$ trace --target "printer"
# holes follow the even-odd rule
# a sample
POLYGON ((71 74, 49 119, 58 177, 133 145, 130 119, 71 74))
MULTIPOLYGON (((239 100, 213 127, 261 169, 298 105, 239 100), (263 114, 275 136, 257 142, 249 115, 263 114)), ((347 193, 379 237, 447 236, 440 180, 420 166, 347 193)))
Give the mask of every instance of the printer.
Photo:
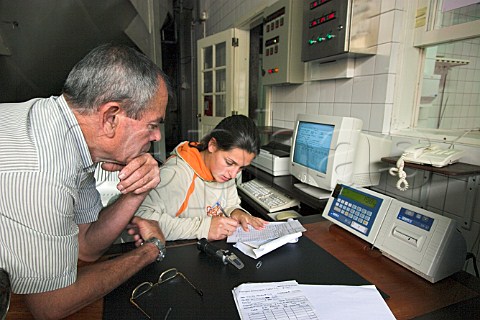
POLYGON ((459 231, 455 220, 449 218, 415 206, 366 188, 337 184, 329 199, 322 216, 373 245, 385 256, 432 283, 439 281, 458 271, 462 270, 467 256, 467 248, 465 239, 459 231))
POLYGON ((251 165, 264 171, 265 171, 273 176, 284 176, 290 174, 289 170, 290 164, 290 151, 291 147, 276 141, 272 141, 267 144, 261 147, 260 152, 257 156, 251 163, 251 165))

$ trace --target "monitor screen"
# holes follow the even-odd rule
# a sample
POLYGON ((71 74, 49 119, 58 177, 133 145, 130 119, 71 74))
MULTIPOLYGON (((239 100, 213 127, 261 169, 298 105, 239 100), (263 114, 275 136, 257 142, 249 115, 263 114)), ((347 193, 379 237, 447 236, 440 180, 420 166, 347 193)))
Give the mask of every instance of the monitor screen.
POLYGON ((294 162, 325 174, 327 172, 328 160, 332 138, 335 126, 327 124, 315 123, 300 121, 297 130, 295 147, 293 151, 293 160, 294 162))
POLYGON ((290 162, 290 174, 300 181, 293 185, 300 190, 317 198, 328 198, 337 183, 360 186, 369 186, 378 184, 380 179, 381 163, 381 157, 388 156, 391 148, 391 140, 386 138, 361 132, 363 123, 360 119, 349 117, 299 114, 294 129, 290 162))
POLYGON ((338 181, 345 183, 350 183, 352 175, 355 152, 362 125, 362 120, 349 117, 328 116, 322 115, 298 115, 293 137, 291 158, 290 173, 301 182, 294 185, 306 193, 319 191, 321 194, 311 194, 316 197, 328 197, 338 181))

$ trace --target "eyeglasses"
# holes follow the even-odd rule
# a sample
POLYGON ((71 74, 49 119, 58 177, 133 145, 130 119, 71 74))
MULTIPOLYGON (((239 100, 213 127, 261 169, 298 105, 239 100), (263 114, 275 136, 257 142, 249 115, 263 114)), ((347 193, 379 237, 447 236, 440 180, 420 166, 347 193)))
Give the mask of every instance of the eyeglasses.
MULTIPOLYGON (((203 296, 203 292, 192 284, 185 276, 184 274, 180 272, 175 268, 171 268, 161 273, 157 282, 156 283, 148 282, 144 282, 140 284, 133 290, 131 295, 130 302, 136 307, 149 319, 151 319, 151 317, 134 301, 139 298, 143 295, 152 290, 154 287, 173 279, 178 276, 182 277, 195 291, 195 292, 201 296, 203 296)), ((171 310, 171 307, 167 312, 165 318, 166 320, 171 310)))

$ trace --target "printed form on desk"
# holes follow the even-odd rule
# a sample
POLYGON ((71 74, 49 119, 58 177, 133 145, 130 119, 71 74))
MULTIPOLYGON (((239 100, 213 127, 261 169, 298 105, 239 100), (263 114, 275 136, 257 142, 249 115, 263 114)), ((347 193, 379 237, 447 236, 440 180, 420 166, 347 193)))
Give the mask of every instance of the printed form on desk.
POLYGON ((232 290, 235 301, 241 320, 269 319, 358 319, 396 319, 374 285, 356 286, 322 285, 300 285, 295 280, 281 282, 265 283, 248 283, 240 285, 232 290))
POLYGON ((227 238, 227 242, 232 243, 236 243, 234 246, 248 256, 256 259, 288 243, 293 243, 298 241, 298 239, 306 229, 301 224, 298 220, 291 219, 287 222, 270 222, 263 230, 257 230, 250 226, 248 232, 244 231, 241 226, 230 236, 227 238))

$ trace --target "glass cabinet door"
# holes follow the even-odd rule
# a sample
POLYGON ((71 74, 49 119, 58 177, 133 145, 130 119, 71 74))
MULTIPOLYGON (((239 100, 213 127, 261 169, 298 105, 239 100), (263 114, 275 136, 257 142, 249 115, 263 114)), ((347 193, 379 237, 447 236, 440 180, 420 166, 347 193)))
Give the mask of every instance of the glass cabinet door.
POLYGON ((246 90, 248 87, 248 31, 244 31, 235 29, 230 29, 223 32, 198 40, 197 44, 198 62, 198 114, 197 114, 199 134, 199 139, 211 130, 224 118, 232 114, 248 114, 248 94, 246 90))

